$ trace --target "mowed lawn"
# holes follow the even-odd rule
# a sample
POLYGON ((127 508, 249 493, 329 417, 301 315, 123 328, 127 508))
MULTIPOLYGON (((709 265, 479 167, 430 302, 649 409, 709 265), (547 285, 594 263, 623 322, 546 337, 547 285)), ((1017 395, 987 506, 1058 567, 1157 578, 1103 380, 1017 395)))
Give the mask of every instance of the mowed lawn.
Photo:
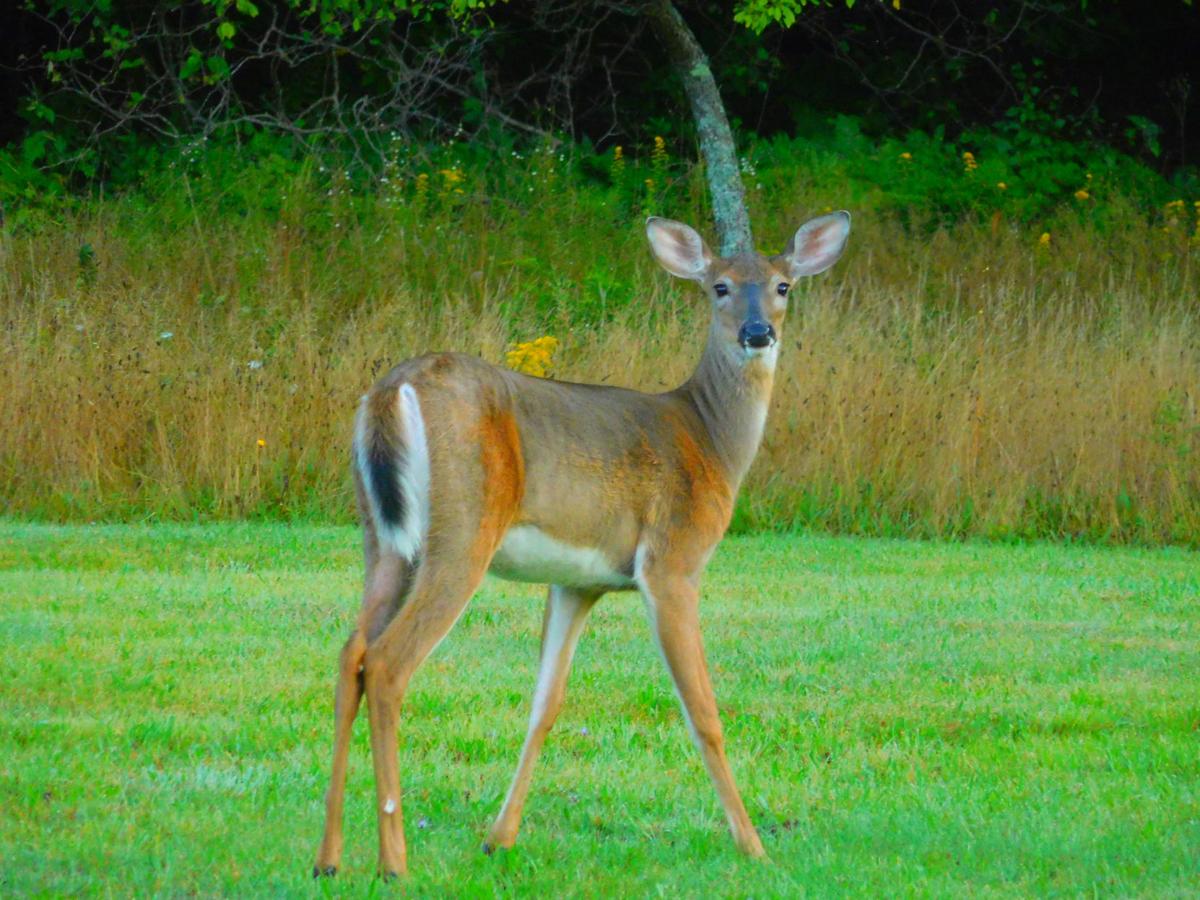
POLYGON ((737 537, 721 545, 704 584, 702 619, 733 768, 771 860, 739 858, 682 720, 636 594, 612 594, 597 608, 578 652, 564 710, 538 767, 517 850, 489 858, 478 850, 517 761, 535 677, 543 589, 489 580, 452 633, 413 680, 400 732, 410 876, 400 887, 373 882, 376 837, 365 715, 355 726, 342 875, 314 886, 309 873, 321 828, 330 744, 334 663, 357 607, 361 564, 356 530, 276 525, 54 527, 8 523, 0 533, 0 893, 187 895, 407 892, 413 895, 760 896, 1101 894, 1174 897, 1200 894, 1200 556, 1184 550, 925 543, 804 536, 737 537))

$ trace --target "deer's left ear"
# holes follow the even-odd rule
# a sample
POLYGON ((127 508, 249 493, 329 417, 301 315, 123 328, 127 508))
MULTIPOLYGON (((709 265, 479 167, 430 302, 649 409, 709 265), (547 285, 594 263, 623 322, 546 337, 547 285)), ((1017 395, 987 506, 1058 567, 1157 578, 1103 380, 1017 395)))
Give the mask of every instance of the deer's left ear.
POLYGON ((836 262, 844 250, 850 229, 850 214, 845 211, 839 211, 810 220, 799 228, 784 254, 791 268, 792 278, 817 274, 826 270, 836 262))

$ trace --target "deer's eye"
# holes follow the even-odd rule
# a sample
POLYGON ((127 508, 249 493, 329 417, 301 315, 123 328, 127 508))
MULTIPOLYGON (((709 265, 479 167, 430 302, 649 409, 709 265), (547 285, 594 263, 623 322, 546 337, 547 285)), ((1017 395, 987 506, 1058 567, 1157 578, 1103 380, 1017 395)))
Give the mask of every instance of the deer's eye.
POLYGON ((714 289, 716 296, 721 297, 729 296, 729 286, 723 283, 718 283, 714 285, 714 289))
POLYGON ((777 287, 777 293, 781 296, 786 296, 790 287, 788 283, 781 282, 777 287))

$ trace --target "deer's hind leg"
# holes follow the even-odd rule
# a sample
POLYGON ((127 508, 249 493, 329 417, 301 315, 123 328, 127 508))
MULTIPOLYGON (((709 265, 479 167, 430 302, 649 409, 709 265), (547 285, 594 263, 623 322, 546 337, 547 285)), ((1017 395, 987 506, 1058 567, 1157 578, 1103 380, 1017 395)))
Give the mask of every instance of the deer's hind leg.
POLYGON ((410 595, 384 631, 367 645, 364 657, 363 684, 366 695, 375 775, 379 841, 378 872, 386 877, 406 872, 407 853, 403 828, 398 753, 398 729, 402 700, 414 672, 454 625, 482 580, 495 545, 482 555, 450 552, 443 546, 432 546, 418 569, 410 595))
POLYGON ((406 866, 397 748, 400 705, 411 676, 458 619, 481 582, 509 524, 516 514, 523 488, 523 465, 512 416, 485 415, 473 431, 461 437, 477 440, 480 450, 479 467, 461 465, 461 451, 445 436, 432 457, 432 481, 429 529, 411 591, 401 608, 380 635, 369 642, 364 659, 364 684, 371 730, 372 755, 375 769, 379 831, 379 872, 385 876, 404 873, 406 866))
POLYGON ((340 655, 338 676, 335 692, 335 731, 330 783, 326 796, 326 813, 323 837, 313 870, 313 877, 336 875, 343 849, 343 814, 349 747, 353 724, 358 712, 363 692, 362 674, 368 642, 383 629, 402 603, 411 581, 411 565, 393 553, 381 555, 369 517, 364 529, 364 550, 366 569, 363 601, 356 628, 344 645, 340 655))

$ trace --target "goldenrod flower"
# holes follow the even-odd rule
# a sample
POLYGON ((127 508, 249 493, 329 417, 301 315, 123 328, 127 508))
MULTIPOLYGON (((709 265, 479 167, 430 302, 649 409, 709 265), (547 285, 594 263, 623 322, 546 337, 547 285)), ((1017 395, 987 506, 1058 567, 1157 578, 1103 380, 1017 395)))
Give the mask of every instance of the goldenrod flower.
POLYGON ((1088 191, 1084 189, 1078 189, 1074 194, 1075 198, 1080 201, 1085 201, 1089 199, 1090 195, 1088 191))
POLYGON ((266 442, 264 438, 259 438, 256 443, 258 448, 261 449, 266 447, 266 442))
POLYGON ((547 335, 528 342, 517 343, 506 354, 506 363, 511 369, 537 377, 546 377, 553 366, 553 357, 559 342, 555 337, 547 335))
POLYGON ((969 151, 966 151, 961 155, 964 162, 964 171, 969 172, 973 171, 979 166, 973 153, 969 151))
POLYGON ((448 169, 439 170, 438 174, 442 176, 442 183, 440 195, 444 197, 451 193, 463 193, 460 185, 464 183, 466 179, 466 174, 456 166, 448 169))
POLYGON ((1048 246, 1051 240, 1051 236, 1049 232, 1043 232, 1039 238, 1038 243, 1042 246, 1048 246))
POLYGON ((656 178, 662 179, 665 182, 669 160, 669 156, 666 149, 665 140, 660 136, 655 136, 654 141, 654 146, 651 152, 651 168, 656 178))

